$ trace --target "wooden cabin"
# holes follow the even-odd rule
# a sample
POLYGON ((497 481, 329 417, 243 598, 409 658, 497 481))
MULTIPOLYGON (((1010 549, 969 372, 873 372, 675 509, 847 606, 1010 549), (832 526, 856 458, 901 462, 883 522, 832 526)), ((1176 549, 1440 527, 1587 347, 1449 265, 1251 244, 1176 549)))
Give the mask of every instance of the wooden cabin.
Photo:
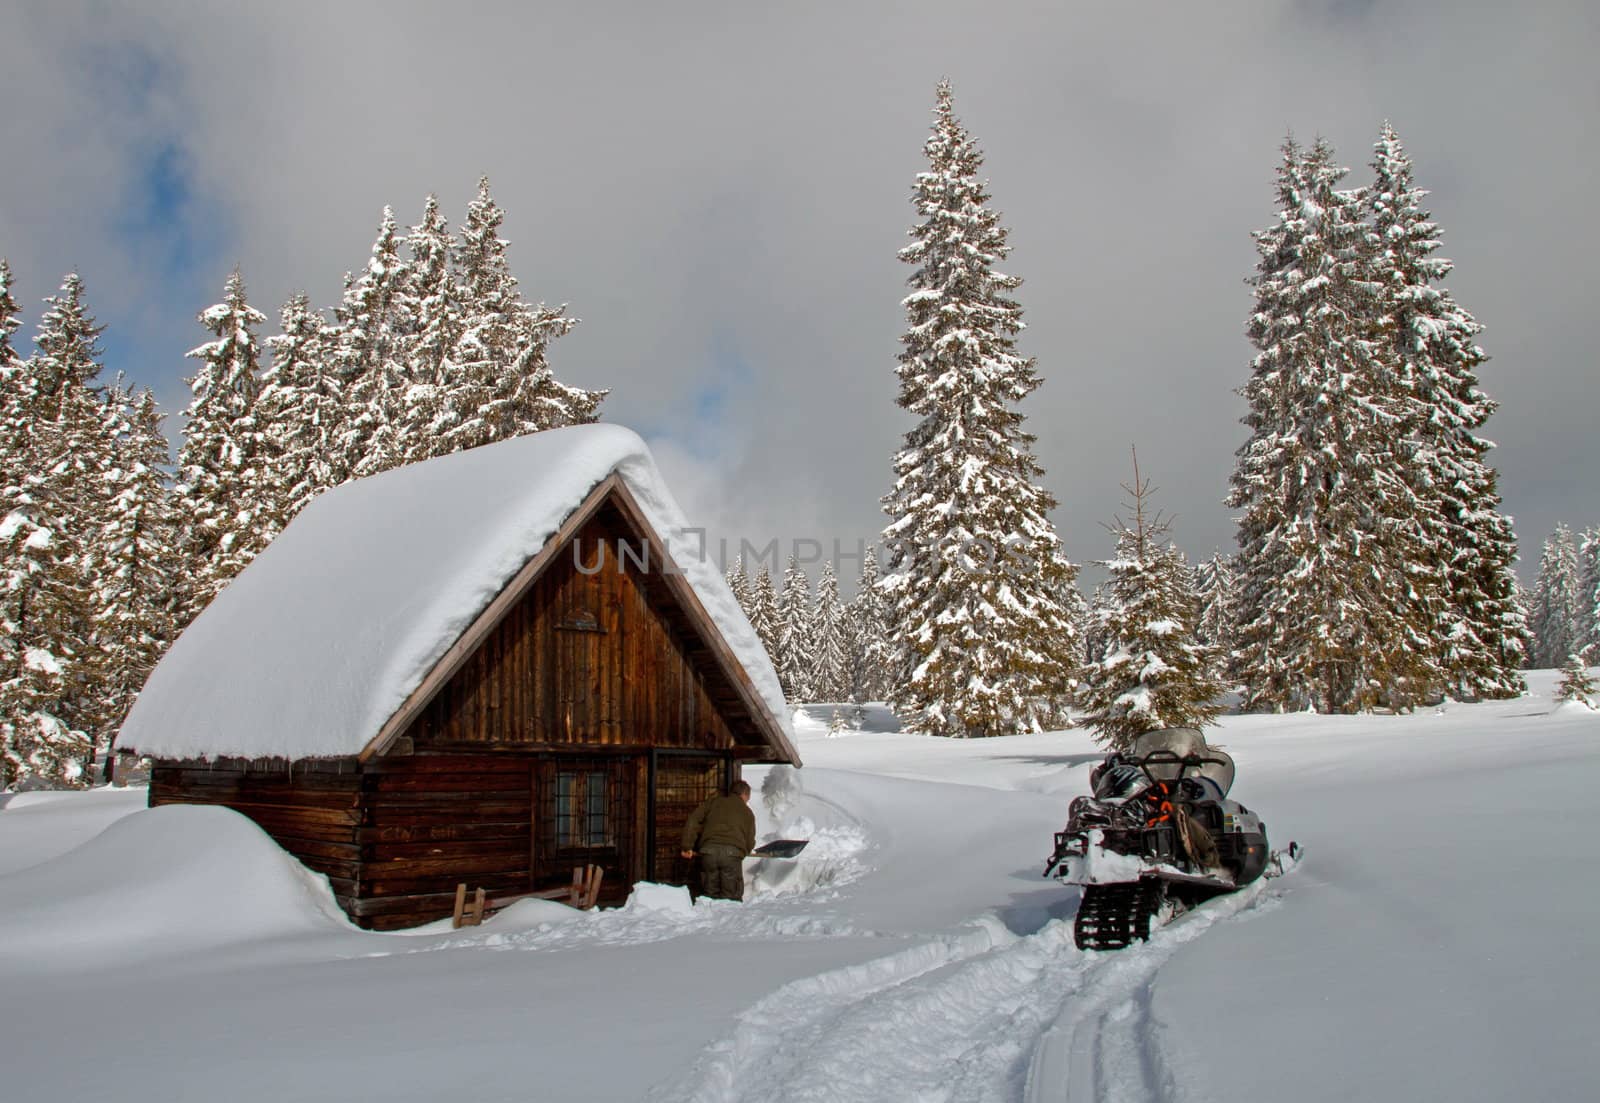
MULTIPOLYGON (((475 546, 469 559, 496 562, 504 583, 477 588, 487 602, 403 682, 404 699, 373 729, 310 742, 318 754, 254 754, 273 745, 270 716, 241 718, 246 735, 230 738, 227 715, 210 718, 183 694, 201 693, 227 710, 214 665, 248 671, 248 656, 217 656, 218 636, 249 652, 252 638, 278 640, 283 624, 261 633, 253 620, 294 617, 274 609, 273 587, 297 588, 306 556, 262 554, 195 624, 211 621, 198 648, 174 646, 178 679, 154 675, 122 738, 154 759, 149 804, 181 802, 223 804, 248 816, 311 869, 326 875, 342 908, 361 926, 386 930, 449 916, 460 882, 501 895, 567 884, 576 866, 597 863, 606 871, 601 903, 619 902, 637 880, 683 883, 688 872, 678 855, 680 830, 696 805, 738 777, 744 762, 799 764, 769 661, 750 646, 754 636, 709 562, 677 564, 660 529, 674 526, 642 442, 618 427, 595 426, 547 433, 477 450, 526 469, 533 482, 564 454, 564 433, 588 467, 557 480, 583 485, 605 470, 538 546, 509 558, 475 546), (163 740, 162 723, 188 727, 185 736, 163 740)), ((361 555, 328 564, 318 592, 363 584, 361 555)), ((390 485, 382 498, 425 519, 433 486, 413 497, 390 485)), ((327 544, 326 537, 296 534, 297 519, 279 541, 327 544)), ((337 664, 339 648, 321 640, 322 655, 302 664, 337 664)), ((312 505, 326 515, 339 508, 340 488, 312 505)), ((404 482, 412 468, 361 482, 404 482)), ((470 480, 475 465, 465 462, 452 478, 470 480)), ((375 548, 393 531, 380 524, 375 548)), ((296 687, 283 686, 286 709, 296 687)))

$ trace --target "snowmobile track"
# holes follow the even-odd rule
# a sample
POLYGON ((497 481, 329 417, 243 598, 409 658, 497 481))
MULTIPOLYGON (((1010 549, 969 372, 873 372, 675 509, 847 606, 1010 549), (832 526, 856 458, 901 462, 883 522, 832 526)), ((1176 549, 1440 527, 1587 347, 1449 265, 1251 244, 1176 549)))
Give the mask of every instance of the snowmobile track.
POLYGON ((1075 942, 1080 949, 1108 950, 1125 948, 1133 942, 1148 940, 1152 920, 1162 897, 1162 884, 1152 877, 1132 882, 1086 886, 1075 920, 1075 942))
POLYGON ((708 1047, 682 1080, 651 1093, 654 1103, 726 1103, 757 1098, 778 1103, 892 1103, 896 1101, 982 1101, 1143 1100, 1171 1098, 1173 1085, 1163 1063, 1150 1015, 1151 986, 1162 962, 1212 924, 1254 906, 1274 882, 1267 879, 1190 911, 1137 947, 1108 953, 1078 950, 1070 919, 1055 919, 1033 934, 1016 936, 992 915, 953 935, 786 984, 742 1013, 732 1033, 708 1047))

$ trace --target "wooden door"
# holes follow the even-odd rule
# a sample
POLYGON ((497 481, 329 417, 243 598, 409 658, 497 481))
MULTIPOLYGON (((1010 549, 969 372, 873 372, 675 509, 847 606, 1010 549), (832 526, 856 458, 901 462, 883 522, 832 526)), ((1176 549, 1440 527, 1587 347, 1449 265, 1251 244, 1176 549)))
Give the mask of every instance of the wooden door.
POLYGON ((651 879, 662 883, 688 884, 692 873, 691 864, 680 857, 681 834, 691 814, 705 800, 721 792, 731 776, 731 759, 721 755, 685 754, 656 751, 653 756, 652 787, 649 813, 651 826, 651 879))

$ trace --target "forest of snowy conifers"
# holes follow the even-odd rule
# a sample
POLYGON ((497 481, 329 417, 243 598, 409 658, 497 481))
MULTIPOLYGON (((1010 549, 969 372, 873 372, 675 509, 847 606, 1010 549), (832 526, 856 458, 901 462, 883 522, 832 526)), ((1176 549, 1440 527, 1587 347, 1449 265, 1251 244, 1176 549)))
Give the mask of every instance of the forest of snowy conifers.
POLYGON ((354 478, 530 432, 595 420, 604 393, 564 386, 546 365, 546 347, 575 324, 563 311, 523 301, 498 232, 504 218, 484 179, 457 235, 430 196, 420 222, 403 235, 387 208, 366 268, 347 277, 342 302, 328 311, 316 310, 302 292, 283 305, 278 335, 261 340, 265 316, 250 305, 238 271, 228 279, 222 300, 197 318, 210 339, 189 353, 197 362, 175 463, 152 394, 101 381, 100 328, 86 306, 83 280, 73 273, 47 302, 31 358, 18 356, 11 339, 19 325, 10 271, 0 260, 0 474, 6 514, 0 528, 5 584, 0 621, 0 788, 26 781, 86 785, 92 760, 108 748, 150 670, 183 628, 319 493, 354 478))
MULTIPOLYGON (((971 737, 1087 724, 1113 745, 1149 728, 1210 720, 1231 687, 1246 710, 1405 710, 1436 699, 1516 696, 1525 665, 1581 667, 1600 642, 1600 531, 1559 531, 1544 547, 1537 588, 1523 596, 1512 571, 1518 550, 1480 431, 1496 406, 1478 386, 1480 326, 1441 284, 1450 271, 1398 135, 1385 124, 1374 147, 1371 182, 1350 188, 1329 144, 1285 142, 1276 179, 1277 217, 1254 236, 1258 257, 1246 330, 1256 352, 1240 392, 1249 406, 1228 502, 1238 515, 1238 549, 1191 568, 1150 501, 1151 485, 1133 468, 1128 518, 1110 525, 1104 583, 1086 599, 1061 544, 1020 404, 1043 381, 1035 361, 1018 352, 1020 280, 999 269, 1009 249, 973 137, 959 123, 946 82, 912 195, 917 217, 901 259, 912 266, 897 401, 913 421, 886 477, 886 525, 848 603, 830 562, 813 586, 803 563, 789 562, 780 592, 770 564, 734 563, 727 579, 768 649, 790 700, 888 700, 910 729, 971 737)), ((404 233, 386 208, 370 259, 329 311, 297 293, 282 307, 277 335, 266 338, 237 271, 199 321, 205 332, 174 458, 152 395, 105 379, 96 325, 76 273, 46 303, 31 357, 13 348, 19 317, 9 269, 0 260, 0 557, 0 784, 85 785, 154 664, 183 627, 317 494, 344 481, 525 433, 596 420, 604 394, 563 385, 552 375, 546 352, 575 319, 522 297, 498 232, 503 217, 483 180, 457 235, 430 196, 419 223, 404 233)))

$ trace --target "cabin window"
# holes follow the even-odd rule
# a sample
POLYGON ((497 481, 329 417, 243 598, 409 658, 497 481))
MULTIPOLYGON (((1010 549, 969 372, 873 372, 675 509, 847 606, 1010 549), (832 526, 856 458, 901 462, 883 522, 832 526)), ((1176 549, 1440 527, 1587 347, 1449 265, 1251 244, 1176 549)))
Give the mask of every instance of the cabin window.
POLYGON ((595 848, 608 846, 612 844, 608 800, 608 776, 605 770, 563 771, 557 773, 555 791, 555 824, 556 844, 558 848, 595 848))

